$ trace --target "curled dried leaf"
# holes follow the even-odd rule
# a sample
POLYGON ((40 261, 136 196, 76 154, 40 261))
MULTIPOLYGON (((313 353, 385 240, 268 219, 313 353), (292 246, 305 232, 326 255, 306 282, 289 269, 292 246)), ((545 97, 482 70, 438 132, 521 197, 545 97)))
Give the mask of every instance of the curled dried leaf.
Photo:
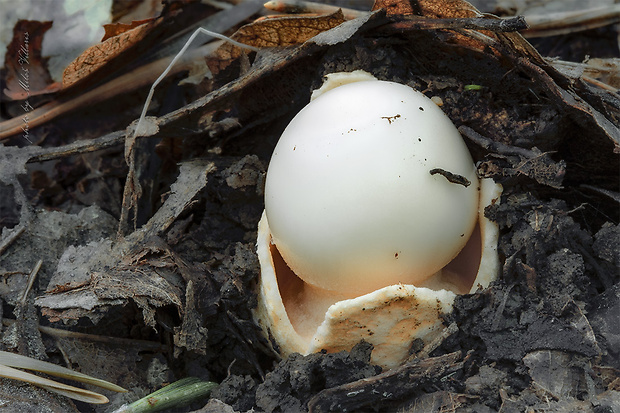
POLYGON ((444 0, 440 1, 430 0, 419 0, 418 3, 421 14, 428 17, 441 18, 464 18, 481 16, 481 13, 470 3, 464 0, 444 0))
POLYGON ((387 16, 400 15, 416 15, 420 14, 418 10, 414 10, 413 4, 410 2, 398 0, 376 0, 372 8, 373 11, 381 9, 385 9, 387 16))
MULTIPOLYGON (((342 11, 338 11, 329 15, 314 17, 305 17, 291 16, 259 20, 242 27, 230 37, 235 41, 252 46, 261 48, 272 47, 284 47, 303 43, 318 34, 331 29, 343 23, 345 19, 342 11)), ((222 70, 242 54, 242 50, 238 47, 227 42, 215 52, 215 59, 210 62, 210 68, 215 73, 222 70)))
POLYGON ((385 9, 388 16, 399 15, 416 15, 433 18, 457 18, 476 17, 482 15, 475 7, 465 0, 419 0, 415 1, 391 0, 376 0, 373 6, 372 10, 385 9))
POLYGON ((300 17, 294 16, 262 20, 252 23, 241 28, 232 36, 234 40, 257 47, 265 47, 288 46, 302 43, 320 33, 331 29, 339 25, 345 21, 343 13, 339 10, 329 15, 314 17, 300 17))
POLYGON ((155 20, 151 18, 143 20, 133 21, 129 24, 120 23, 106 24, 104 26, 105 32, 104 36, 100 42, 104 42, 110 38, 117 36, 121 34, 129 31, 137 27, 155 20))
POLYGON ((68 65, 63 74, 63 88, 67 88, 83 78, 85 78, 103 66, 109 61, 122 53, 142 40, 162 20, 149 20, 138 25, 130 29, 124 31, 118 26, 110 32, 106 26, 106 34, 102 42, 87 49, 70 64, 68 65), (121 33, 111 37, 107 35, 115 30, 121 33))

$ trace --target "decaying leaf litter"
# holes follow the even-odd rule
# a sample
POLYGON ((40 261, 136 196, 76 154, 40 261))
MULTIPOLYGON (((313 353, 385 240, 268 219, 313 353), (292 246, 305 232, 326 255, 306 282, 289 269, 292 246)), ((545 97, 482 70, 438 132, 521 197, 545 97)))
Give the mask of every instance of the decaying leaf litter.
MULTIPOLYGON (((206 59, 211 78, 196 86, 177 88, 172 80, 159 87, 147 121, 155 128, 122 150, 132 129, 124 129, 139 116, 144 93, 116 94, 120 88, 98 87, 128 76, 130 85, 136 74, 113 75, 114 68, 127 66, 127 54, 105 64, 50 100, 48 109, 64 105, 64 115, 29 132, 34 146, 13 135, 2 146, 3 252, 0 263, 5 281, 2 293, 6 318, 18 320, 5 328, 3 346, 35 358, 49 358, 131 389, 127 395, 107 395, 113 403, 96 411, 105 411, 181 377, 194 376, 223 383, 212 395, 236 410, 293 411, 302 410, 511 411, 553 409, 560 411, 611 411, 618 408, 618 273, 620 264, 618 214, 618 96, 594 82, 560 73, 514 32, 504 32, 494 19, 453 20, 475 16, 470 4, 458 1, 412 3, 388 2, 375 5, 375 12, 347 22, 340 12, 318 17, 288 17, 258 21, 232 36, 262 49, 249 54, 225 44, 206 59), (500 244, 504 267, 499 281, 483 292, 461 297, 446 324, 452 327, 431 354, 419 355, 401 367, 382 373, 368 363, 370 348, 362 343, 350 353, 322 354, 278 360, 252 323, 249 309, 255 304, 253 287, 258 271, 254 248, 256 225, 262 209, 262 182, 271 151, 283 129, 328 72, 363 69, 382 79, 408 84, 442 101, 442 107, 466 138, 481 175, 493 177, 505 186, 501 203, 486 211, 503 229, 500 244), (89 339, 40 334, 38 324, 90 333, 89 339), (43 263, 25 306, 20 304, 29 274, 40 258, 43 263), (127 155, 133 156, 136 180, 125 182, 127 155), (89 92, 91 105, 75 113, 76 100, 89 92)), ((200 7, 189 2, 169 6, 153 24, 152 33, 175 29, 174 20, 186 22, 200 7)), ((145 36, 133 46, 142 50, 158 49, 160 33, 145 36)), ((422 350, 412 343, 413 354, 422 350)))

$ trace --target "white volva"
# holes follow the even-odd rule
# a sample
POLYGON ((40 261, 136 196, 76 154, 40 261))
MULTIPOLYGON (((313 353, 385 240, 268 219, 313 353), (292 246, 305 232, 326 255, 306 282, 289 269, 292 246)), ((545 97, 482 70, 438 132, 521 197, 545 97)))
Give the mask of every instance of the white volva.
POLYGON ((297 276, 310 285, 355 297, 397 283, 419 285, 440 270, 458 254, 469 239, 478 218, 479 184, 472 159, 460 135, 448 117, 429 98, 407 86, 391 82, 367 80, 343 85, 322 94, 299 112, 283 133, 274 151, 268 170, 265 191, 265 210, 273 241, 284 260, 297 276), (444 172, 464 177, 470 182, 469 186, 450 181, 444 172), (431 174, 437 168, 443 172, 431 174))

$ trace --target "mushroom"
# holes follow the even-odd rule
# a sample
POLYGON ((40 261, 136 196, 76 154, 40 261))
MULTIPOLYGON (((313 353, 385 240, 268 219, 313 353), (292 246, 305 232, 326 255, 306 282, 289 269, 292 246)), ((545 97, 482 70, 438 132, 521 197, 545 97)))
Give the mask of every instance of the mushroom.
POLYGON ((312 101, 297 114, 284 131, 274 150, 269 166, 265 186, 265 211, 259 224, 257 248, 261 270, 258 305, 254 316, 281 355, 349 349, 363 338, 374 345, 372 361, 388 369, 405 360, 413 339, 432 340, 441 326, 441 315, 451 311, 454 297, 488 285, 498 272, 497 243, 497 226, 484 217, 484 207, 500 198, 501 186, 477 178, 474 164, 465 144, 449 118, 429 99, 406 85, 378 80, 366 72, 330 74, 323 86, 313 93, 312 101))

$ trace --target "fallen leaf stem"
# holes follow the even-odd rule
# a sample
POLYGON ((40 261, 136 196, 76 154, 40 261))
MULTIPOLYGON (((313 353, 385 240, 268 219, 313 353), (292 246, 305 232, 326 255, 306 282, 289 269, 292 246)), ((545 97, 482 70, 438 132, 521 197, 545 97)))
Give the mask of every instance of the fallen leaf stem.
POLYGON ((53 392, 70 398, 88 403, 97 404, 103 404, 109 402, 108 398, 100 394, 72 386, 56 382, 52 380, 46 379, 33 374, 29 373, 0 364, 0 377, 12 379, 32 384, 46 389, 53 392))
POLYGON ((147 396, 119 409, 114 413, 149 413, 162 411, 168 409, 177 409, 181 407, 186 406, 194 402, 208 397, 213 389, 219 385, 214 382, 203 381, 195 377, 188 377, 170 384, 152 393, 147 396))
MULTIPOLYGON (((56 338, 70 338, 104 343, 121 346, 138 348, 142 350, 157 351, 164 352, 168 350, 168 347, 160 343, 149 341, 99 335, 89 334, 54 328, 46 326, 39 326, 38 329, 43 333, 56 338)), ((15 323, 15 320, 4 318, 3 317, 2 322, 5 326, 9 326, 15 323)))

